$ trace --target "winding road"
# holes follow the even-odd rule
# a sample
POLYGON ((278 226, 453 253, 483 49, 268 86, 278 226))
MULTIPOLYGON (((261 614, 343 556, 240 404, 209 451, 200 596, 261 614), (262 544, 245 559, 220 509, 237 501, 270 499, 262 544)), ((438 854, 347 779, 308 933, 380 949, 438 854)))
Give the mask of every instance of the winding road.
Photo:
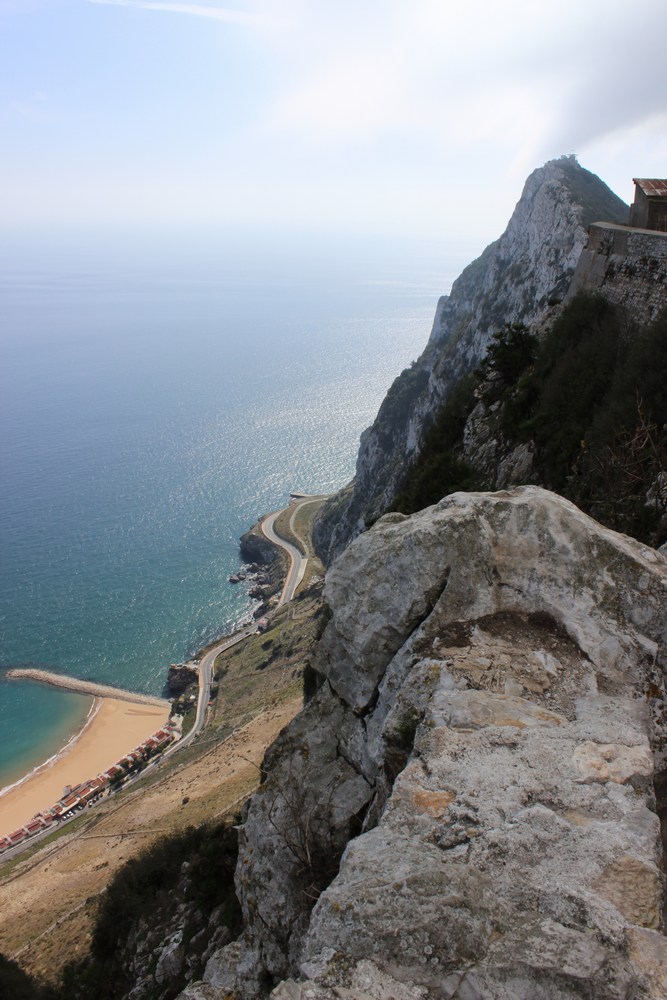
MULTIPOLYGON (((222 640, 206 652, 200 659, 199 668, 197 709, 194 723, 187 735, 173 744, 158 758, 148 764, 147 768, 127 783, 132 784, 142 776, 159 766, 160 762, 191 743, 203 728, 209 703, 214 663, 220 652, 230 648, 258 631, 257 622, 253 621, 230 636, 222 640)), ((281 606, 291 601, 299 584, 304 576, 308 560, 297 547, 276 533, 273 526, 277 517, 292 506, 268 515, 261 523, 262 531, 267 539, 287 552, 290 559, 290 567, 277 606, 281 606)), ((318 496, 299 494, 291 494, 294 504, 289 524, 295 537, 299 537, 295 527, 295 517, 302 506, 324 499, 318 496)), ((2 862, 7 861, 50 834, 53 830, 47 830, 2 853, 2 862)), ((113 688, 113 695, 118 698, 118 692, 113 688)))
MULTIPOLYGON (((277 604, 278 608, 292 599, 298 585, 303 578, 308 560, 295 545, 283 538, 275 532, 274 525, 277 518, 284 511, 279 511, 268 516, 261 524, 262 531, 266 538, 274 544, 282 548, 288 553, 290 560, 290 565, 280 598, 277 604)), ((290 519, 290 526, 292 529, 292 523, 290 519)))
MULTIPOLYGON (((189 744, 199 733, 204 726, 210 695, 214 663, 220 652, 230 648, 249 636, 258 632, 257 622, 252 622, 213 647, 202 656, 199 665, 199 685, 197 707, 195 721, 189 733, 165 752, 164 757, 189 744)), ((277 608, 291 601, 297 588, 304 576, 308 560, 295 545, 278 535, 274 529, 275 521, 288 507, 268 515, 261 523, 261 529, 267 539, 287 552, 290 559, 290 567, 277 606, 277 608)), ((296 514, 304 506, 322 499, 318 496, 308 495, 299 495, 290 518, 290 529, 298 538, 294 522, 296 514)))

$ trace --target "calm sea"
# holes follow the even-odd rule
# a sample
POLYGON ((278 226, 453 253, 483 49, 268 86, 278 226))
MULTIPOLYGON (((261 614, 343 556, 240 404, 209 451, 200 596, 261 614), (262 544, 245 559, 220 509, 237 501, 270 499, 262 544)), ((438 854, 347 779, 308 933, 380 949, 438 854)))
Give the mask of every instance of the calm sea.
MULTIPOLYGON (((388 246, 368 241, 349 245, 281 244, 280 240, 199 245, 195 239, 157 250, 145 244, 102 255, 25 253, 0 259, 0 666, 37 665, 145 692, 162 693, 168 664, 182 659, 247 615, 253 605, 243 590, 226 582, 239 565, 238 536, 261 514, 284 504, 291 489, 330 493, 352 476, 360 432, 371 422, 392 379, 424 348, 437 300, 473 253, 459 242, 388 246)), ((0 682, 0 787, 56 751, 87 713, 89 700, 29 684, 0 682)))

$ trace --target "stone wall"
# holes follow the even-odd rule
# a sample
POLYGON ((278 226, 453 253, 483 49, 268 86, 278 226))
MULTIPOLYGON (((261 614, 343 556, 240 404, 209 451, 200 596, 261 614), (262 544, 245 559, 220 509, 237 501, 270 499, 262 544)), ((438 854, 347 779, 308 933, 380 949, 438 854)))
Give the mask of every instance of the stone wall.
POLYGON ((568 300, 578 291, 598 292, 610 301, 626 308, 633 319, 641 324, 653 321, 661 310, 667 307, 667 233, 658 232, 599 222, 590 227, 588 244, 581 254, 568 295, 568 300))

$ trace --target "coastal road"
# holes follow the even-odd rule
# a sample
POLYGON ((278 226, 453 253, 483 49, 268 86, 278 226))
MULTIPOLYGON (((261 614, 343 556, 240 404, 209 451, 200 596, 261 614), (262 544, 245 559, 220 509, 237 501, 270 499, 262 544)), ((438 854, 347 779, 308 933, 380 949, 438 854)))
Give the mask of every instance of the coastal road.
MULTIPOLYGON (((215 660, 220 652, 230 648, 258 631, 257 622, 252 622, 216 645, 203 655, 199 664, 199 687, 195 722, 189 733, 165 752, 164 757, 190 743, 202 729, 205 723, 215 660)), ((277 607, 279 607, 292 600, 295 592, 305 573, 308 560, 297 547, 277 534, 274 529, 275 519, 284 512, 281 510, 266 516, 261 525, 265 537, 275 545, 287 551, 290 559, 290 566, 277 607)), ((299 495, 290 518, 290 528, 296 537, 299 537, 295 527, 295 518, 300 509, 307 504, 320 501, 322 497, 310 495, 299 495)))
POLYGON ((293 598, 296 588, 303 578, 308 561, 296 546, 284 539, 275 532, 274 527, 275 521, 282 511, 278 511, 268 516, 261 524, 262 531, 266 538, 274 544, 287 552, 290 560, 290 565, 283 589, 277 605, 279 607, 288 602, 293 598))
MULTIPOLYGON (((294 596, 296 589, 302 580, 308 563, 308 557, 303 555, 296 546, 276 533, 274 527, 276 519, 285 511, 281 510, 274 513, 265 518, 261 524, 262 531, 267 539, 287 552, 290 559, 290 566, 280 598, 278 602, 278 607, 290 601, 294 596)), ((298 494, 298 501, 294 506, 289 522, 292 533, 298 538, 298 533, 295 528, 295 517, 303 506, 323 500, 321 496, 306 495, 298 494)))
MULTIPOLYGON (((220 652, 230 648, 258 631, 257 622, 253 622, 216 645, 203 655, 199 664, 199 685, 196 717, 192 728, 188 734, 165 752, 164 757, 190 743, 202 729, 205 723, 215 660, 220 652)), ((279 607, 292 600, 295 592, 305 573, 308 560, 297 547, 277 534, 274 529, 275 520, 284 510, 280 510, 269 515, 262 523, 262 531, 268 540, 287 551, 290 559, 290 566, 277 607, 279 607)), ((320 501, 322 497, 310 495, 299 495, 290 518, 290 528, 296 537, 295 518, 300 509, 307 504, 320 501)))
POLYGON ((220 652, 230 648, 251 635, 256 634, 258 630, 257 624, 253 622, 217 644, 205 653, 199 661, 199 681, 197 705, 195 721, 187 735, 167 749, 161 758, 164 758, 186 746, 195 738, 204 726, 209 701, 215 660, 220 652))
MULTIPOLYGON (((145 770, 130 780, 127 784, 132 784, 148 772, 159 766, 160 762, 193 741, 203 728, 210 699, 210 693, 215 660, 219 653, 230 648, 258 631, 257 622, 252 622, 232 635, 220 641, 202 656, 199 663, 199 678, 196 716, 193 726, 186 736, 172 745, 157 759, 149 764, 145 770)), ((290 568, 277 606, 282 606, 293 598, 295 592, 304 575, 308 560, 297 547, 277 534, 274 529, 275 520, 284 510, 280 510, 268 516, 262 523, 262 531, 269 541, 287 551, 290 558, 290 568)), ((307 504, 320 501, 323 497, 301 494, 293 498, 298 501, 294 506, 290 519, 290 528, 296 537, 299 537, 295 527, 295 518, 299 510, 307 504)), ((42 833, 2 853, 2 863, 13 857, 50 834, 53 830, 47 830, 42 833)))

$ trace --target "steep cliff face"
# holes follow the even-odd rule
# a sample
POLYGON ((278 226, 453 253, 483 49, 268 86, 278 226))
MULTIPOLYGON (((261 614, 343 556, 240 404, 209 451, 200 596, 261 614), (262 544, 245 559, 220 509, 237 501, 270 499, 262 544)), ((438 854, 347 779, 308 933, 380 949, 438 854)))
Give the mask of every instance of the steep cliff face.
POLYGON ((578 165, 573 158, 563 158, 546 164, 531 174, 504 234, 464 270, 449 294, 439 301, 429 343, 417 362, 396 379, 382 405, 374 424, 362 434, 354 483, 325 506, 316 524, 315 543, 326 562, 330 562, 355 535, 387 509, 412 461, 418 453, 426 430, 454 384, 482 358, 493 334, 506 322, 522 322, 530 326, 541 324, 548 315, 551 305, 564 297, 587 236, 587 226, 597 219, 625 223, 629 209, 596 177, 578 165))
MULTIPOLYGON (((422 447, 392 503, 393 509, 408 514, 431 504, 450 493, 468 489, 500 489, 528 483, 539 484, 567 497, 602 523, 657 547, 667 539, 667 288, 662 298, 663 315, 646 327, 639 322, 642 312, 628 302, 615 305, 605 297, 581 293, 570 300, 539 338, 520 325, 507 326, 495 336, 481 365, 455 388, 425 436, 422 447)), ((639 277, 633 290, 634 300, 651 288, 639 277)), ((645 307, 652 301, 646 294, 645 307)))

